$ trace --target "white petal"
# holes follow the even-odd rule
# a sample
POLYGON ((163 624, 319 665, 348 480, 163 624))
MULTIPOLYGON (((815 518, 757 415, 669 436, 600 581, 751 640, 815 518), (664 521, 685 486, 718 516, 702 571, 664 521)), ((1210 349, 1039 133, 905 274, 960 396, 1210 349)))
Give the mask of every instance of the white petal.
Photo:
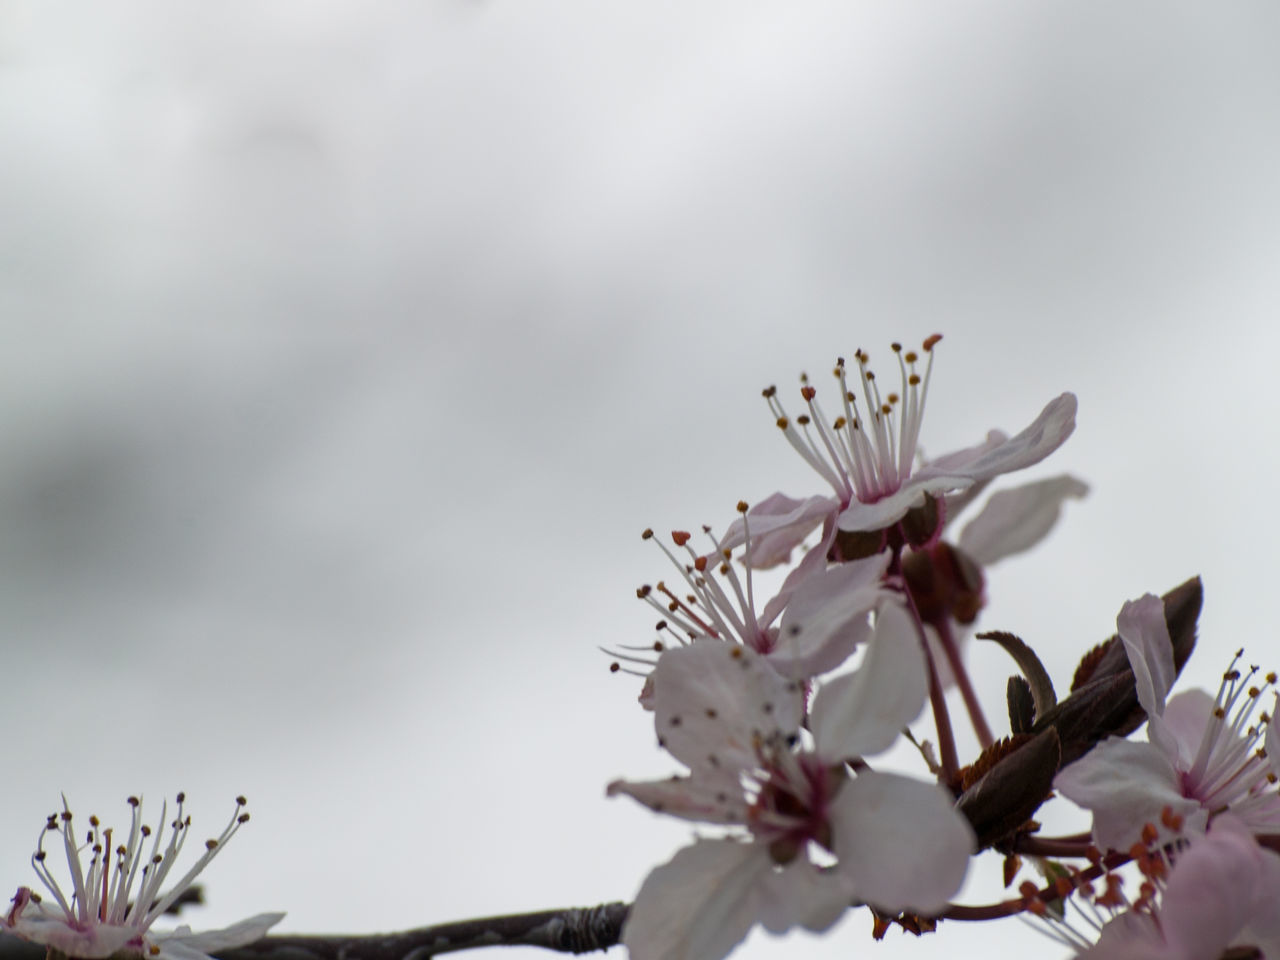
POLYGON ((919 640, 909 615, 900 603, 887 602, 878 614, 874 637, 868 645, 866 656, 856 670, 827 682, 816 695, 811 712, 811 722, 818 754, 831 760, 870 756, 888 749, 897 739, 903 729, 917 717, 923 708, 927 693, 926 667, 919 640))
POLYGON ((1178 693, 1168 700, 1163 711, 1163 727, 1168 731, 1177 747, 1175 766, 1185 770, 1189 770, 1197 754, 1209 724, 1214 706, 1214 699, 1203 690, 1195 688, 1178 693))
POLYGON ((696 777, 673 777, 662 780, 642 781, 615 780, 607 788, 607 796, 628 795, 655 812, 673 815, 694 821, 733 824, 746 823, 747 808, 741 785, 737 778, 738 768, 714 778, 708 773, 700 772, 696 777))
MULTIPOLYGON (((1160 913, 1165 940, 1188 957, 1219 957, 1253 916, 1259 887, 1264 878, 1262 851, 1250 833, 1231 823, 1231 817, 1222 817, 1215 821, 1207 836, 1191 844, 1189 849, 1180 853, 1165 887, 1160 913)), ((1274 912, 1275 901, 1265 903, 1264 910, 1274 912)))
POLYGON ((994 447, 983 445, 940 458, 924 465, 913 478, 950 478, 956 482, 981 480, 1023 469, 1038 463, 1064 443, 1074 430, 1077 405, 1076 397, 1070 393, 1064 393, 1050 402, 1030 425, 1011 439, 994 447))
POLYGON ((282 911, 255 915, 224 928, 193 933, 187 926, 168 934, 161 934, 152 938, 167 950, 176 942, 189 949, 204 954, 251 944, 267 935, 270 929, 281 921, 285 915, 282 911))
POLYGON ((895 492, 870 504, 855 500, 838 516, 837 525, 840 530, 855 532, 881 530, 897 522, 910 510, 922 504, 926 494, 936 495, 964 489, 974 482, 969 477, 953 476, 913 475, 895 492))
POLYGON ((1173 658, 1172 644, 1164 614, 1163 602, 1151 593, 1136 600, 1126 602, 1117 618, 1117 628, 1134 675, 1138 700, 1147 714, 1149 737, 1173 758, 1179 756, 1176 738, 1161 721, 1168 693, 1177 676, 1173 658))
POLYGON ((22 939, 44 945, 68 956, 85 960, 98 960, 111 956, 123 948, 139 932, 132 926, 93 924, 82 930, 72 927, 63 919, 56 919, 52 912, 36 913, 27 908, 12 925, 8 925, 4 928, 22 939))
POLYGON ((1182 796, 1177 772, 1164 752, 1154 744, 1111 738, 1098 744, 1086 755, 1063 769, 1055 777, 1054 788, 1078 805, 1093 812, 1093 836, 1100 847, 1125 851, 1140 838, 1143 826, 1148 823, 1159 825, 1161 812, 1166 805, 1187 819, 1188 831, 1203 830, 1205 817, 1197 802, 1182 796))
POLYGON ((788 737, 797 734, 803 710, 803 698, 799 683, 782 678, 753 650, 731 642, 708 639, 662 653, 653 674, 655 726, 660 742, 692 770, 729 771, 757 765, 755 738, 788 737))
POLYGON ((859 898, 890 911, 909 910, 927 913, 939 911, 960 888, 976 844, 970 825, 954 808, 950 796, 940 786, 888 773, 863 772, 843 787, 832 805, 831 818, 840 871, 849 877, 859 898))
POLYGON ((763 926, 772 933, 779 934, 797 926, 816 932, 824 931, 837 921, 855 899, 852 886, 844 875, 835 870, 820 870, 804 856, 799 856, 784 868, 764 876, 757 886, 758 917, 763 926))
POLYGON ((835 498, 815 496, 802 501, 791 498, 779 492, 752 506, 748 513, 746 525, 741 517, 732 522, 720 542, 722 549, 733 549, 745 542, 746 532, 750 532, 751 546, 748 560, 754 568, 764 569, 787 561, 793 549, 828 516, 834 514, 839 507, 839 503, 835 498))
POLYGON ((1089 490, 1085 483, 1067 474, 996 492, 990 497, 981 513, 966 526, 958 541, 959 547, 981 565, 989 565, 1008 556, 1025 551, 1040 542, 1055 525, 1066 498, 1082 498, 1089 490))
POLYGON ((774 869, 768 853, 764 846, 725 840, 700 840, 682 849, 667 863, 654 869, 646 878, 631 909, 622 934, 632 960, 718 960, 726 955, 746 936, 756 919, 755 885, 774 869))
POLYGON ((782 617, 776 648, 769 654, 769 663, 786 676, 801 678, 813 676, 833 669, 845 660, 869 633, 868 614, 886 594, 882 587, 882 579, 889 560, 888 553, 865 559, 841 564, 811 576, 794 591, 782 617))

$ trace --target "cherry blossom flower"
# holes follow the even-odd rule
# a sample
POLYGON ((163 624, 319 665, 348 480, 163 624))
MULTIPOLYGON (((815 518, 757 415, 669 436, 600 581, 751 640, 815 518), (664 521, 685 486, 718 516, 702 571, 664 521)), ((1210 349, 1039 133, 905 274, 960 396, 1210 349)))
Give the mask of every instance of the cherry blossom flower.
POLYGON ((0 929, 69 957, 96 960, 118 954, 170 960, 209 960, 208 953, 255 942, 284 917, 283 913, 262 913, 221 930, 193 933, 187 925, 163 934, 152 931, 152 924, 173 905, 248 818, 243 797, 238 798, 232 818, 219 837, 206 841, 204 853, 167 892, 160 892, 190 832, 191 818, 183 814, 184 794, 177 796, 177 810, 165 841, 167 805, 162 809, 160 828, 154 832, 142 822, 141 800, 131 796, 132 817, 128 836, 112 848, 114 831, 92 816, 85 845, 77 847, 72 814, 63 800, 63 812, 49 815, 31 863, 53 902, 25 886, 19 889, 7 914, 0 918, 0 929), (70 888, 65 890, 49 867, 44 843, 47 834, 59 834, 70 874, 70 888), (81 854, 89 852, 87 870, 81 854))
POLYGON ((1232 949, 1259 951, 1264 958, 1280 957, 1280 855, 1258 845, 1246 824, 1228 814, 1216 818, 1207 833, 1164 847, 1165 852, 1141 852, 1138 859, 1143 877, 1140 895, 1131 902, 1123 895, 1123 882, 1116 874, 1108 874, 1105 892, 1080 905, 1076 900, 1090 892, 1079 893, 1070 900, 1093 929, 1089 934, 1075 929, 1065 921, 1050 924, 1049 934, 1073 947, 1077 956, 1094 960, 1218 960, 1232 949))
MULTIPOLYGON (((809 413, 789 417, 773 386, 763 392, 778 425, 794 449, 832 488, 834 496, 796 500, 779 493, 758 504, 750 514, 756 537, 754 562, 759 569, 784 561, 794 547, 818 525, 833 517, 840 532, 877 532, 893 526, 929 498, 965 490, 999 475, 1030 467, 1057 449, 1074 431, 1077 402, 1074 394, 1064 393, 1050 402, 1029 426, 1012 438, 993 430, 981 444, 915 465, 933 359, 933 348, 942 337, 935 335, 925 340, 922 348, 929 360, 922 377, 916 369, 921 355, 892 344, 900 369, 901 392, 881 393, 873 372, 868 369, 869 355, 860 350, 855 353, 864 409, 856 392, 849 387, 845 361, 840 357, 834 371, 840 385, 840 415, 830 420, 819 403, 816 389, 803 379, 801 392, 809 413)), ((733 547, 741 543, 742 529, 737 522, 726 532, 725 545, 733 547)), ((936 535, 939 518, 918 542, 927 543, 936 535)))
POLYGON ((656 811, 736 829, 727 837, 698 840, 651 873, 639 892, 622 937, 634 960, 659 957, 715 960, 729 952, 757 921, 774 933, 797 925, 824 930, 850 905, 863 901, 888 911, 937 911, 958 890, 974 847, 973 833, 941 787, 902 776, 871 771, 861 759, 887 750, 922 709, 926 694, 923 654, 905 609, 893 604, 882 611, 862 662, 855 671, 832 679, 817 692, 811 713, 812 746, 801 745, 802 684, 778 675, 754 649, 705 638, 661 654, 654 675, 655 724, 661 744, 690 770, 689 775, 656 781, 616 781, 608 787, 609 795, 627 794, 656 811), (834 865, 821 866, 809 855, 820 848, 836 858, 834 865))
POLYGON ((1280 741, 1267 713, 1258 709, 1264 691, 1275 685, 1276 674, 1268 674, 1261 685, 1253 683, 1257 667, 1243 673, 1236 668, 1242 651, 1233 660, 1214 699, 1196 689, 1165 701, 1176 674, 1162 600, 1150 594, 1124 605, 1116 624, 1134 673, 1138 698, 1148 717, 1148 743, 1109 738, 1057 775, 1054 787, 1078 805, 1092 811, 1095 840, 1102 846, 1123 850, 1137 839, 1145 822, 1157 822, 1165 806, 1186 821, 1189 830, 1204 831, 1211 816, 1228 810, 1254 832, 1280 832, 1280 798, 1275 787, 1279 775, 1280 741))
MULTIPOLYGON (((883 584, 889 557, 874 557, 828 568, 824 548, 813 548, 788 576, 779 590, 758 612, 750 550, 746 551, 741 576, 732 560, 732 554, 704 527, 704 532, 711 541, 712 551, 703 555, 692 549, 690 532, 674 531, 671 536, 677 550, 685 551, 683 560, 647 529, 643 538, 656 542, 674 566, 681 581, 673 587, 665 581, 640 587, 636 594, 659 612, 658 638, 651 646, 609 651, 618 659, 641 667, 628 671, 648 675, 662 650, 704 639, 734 641, 765 656, 772 668, 787 677, 806 678, 837 668, 871 632, 868 615, 886 602, 899 602, 899 596, 883 584)), ((744 526, 748 546, 751 542, 750 526, 744 526)), ((747 504, 739 503, 739 513, 747 513, 747 504)))

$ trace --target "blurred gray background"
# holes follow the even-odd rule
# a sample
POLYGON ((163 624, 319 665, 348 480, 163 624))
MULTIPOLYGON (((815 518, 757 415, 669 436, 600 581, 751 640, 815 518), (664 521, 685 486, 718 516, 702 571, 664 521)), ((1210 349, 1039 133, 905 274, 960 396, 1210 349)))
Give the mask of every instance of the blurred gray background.
MULTIPOLYGON (((1063 687, 1083 647, 1109 635, 1122 601, 1203 573, 1207 589, 1201 650, 1188 679, 1213 684, 1237 646, 1268 667, 1280 665, 1273 621, 1277 387, 1274 377, 1280 243, 1280 14, 1273 5, 982 3, 932 5, 522 2, 2 3, 0 10, 0 609, 6 725, 0 882, 31 883, 28 854, 62 790, 77 812, 122 820, 129 792, 154 804, 184 788, 199 832, 215 835, 243 791, 254 819, 207 874, 209 907, 188 917, 197 928, 283 908, 288 932, 377 931, 493 913, 625 899, 692 831, 602 793, 610 778, 670 773, 630 679, 611 676, 597 646, 650 640, 652 619, 632 591, 669 571, 640 530, 727 524, 736 500, 823 492, 774 428, 758 390, 826 370, 837 356, 942 332, 922 442, 935 455, 1023 425, 1064 388, 1080 394, 1079 431, 1035 476, 1069 470, 1094 486, 1038 552, 992 571, 983 626, 1017 631, 1038 649, 1063 687)), ((893 931, 877 957, 975 956, 1054 948, 1013 920, 914 940, 893 931)), ((751 937, 742 958, 862 955, 870 922, 857 915, 825 939, 751 937)), ((995 719, 1010 665, 999 651, 973 650, 972 662, 995 719)), ((994 859, 975 871, 969 902, 1001 898, 994 859)))

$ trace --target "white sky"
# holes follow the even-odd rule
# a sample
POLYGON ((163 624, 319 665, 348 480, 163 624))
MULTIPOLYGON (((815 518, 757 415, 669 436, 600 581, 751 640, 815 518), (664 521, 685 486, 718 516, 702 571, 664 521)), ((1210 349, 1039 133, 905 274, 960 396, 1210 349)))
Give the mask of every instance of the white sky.
MULTIPOLYGON (((1122 601, 1203 573, 1208 597, 1192 679, 1212 683, 1238 645, 1269 666, 1280 662, 1270 620, 1274 498, 1280 170, 1280 10, 1265 4, 775 4, 526 2, 0 3, 0 618, 10 733, 0 819, 5 884, 28 883, 30 846, 62 790, 80 813, 123 818, 125 795, 188 792, 199 829, 216 834, 238 791, 250 796, 253 822, 209 872, 204 926, 283 908, 288 932, 390 930, 479 915, 631 898, 644 874, 688 839, 691 829, 602 794, 609 779, 671 772, 628 681, 611 676, 597 646, 650 640, 651 616, 634 602, 634 587, 667 573, 640 530, 726 524, 737 499, 822 491, 773 428, 758 389, 828 368, 835 356, 943 332, 923 440, 932 453, 975 442, 993 425, 1017 431, 1063 388, 1080 394, 1078 434, 1033 476, 1069 470, 1094 485, 1041 551, 992 573, 983 627, 1014 630, 1038 649, 1064 689, 1080 651, 1109 634, 1122 601)), ((892 933, 876 957, 983 956, 1047 945, 1009 921, 913 941, 892 933)), ((756 935, 735 957, 848 956, 867 948, 865 917, 810 945, 756 935)), ((985 649, 972 658, 995 719, 1011 663, 985 649)), ((978 900, 997 898, 998 861, 981 861, 978 900)))

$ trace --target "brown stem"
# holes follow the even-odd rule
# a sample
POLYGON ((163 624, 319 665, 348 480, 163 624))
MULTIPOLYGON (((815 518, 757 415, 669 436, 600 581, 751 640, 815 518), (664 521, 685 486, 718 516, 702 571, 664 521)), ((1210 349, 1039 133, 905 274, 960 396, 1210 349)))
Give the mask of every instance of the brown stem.
MULTIPOLYGON (((630 904, 616 902, 589 908, 571 908, 453 922, 398 933, 352 936, 269 936, 247 946, 214 952, 220 960, 418 960, 456 951, 491 946, 534 946, 564 953, 577 954, 606 949, 619 943, 630 904)), ((44 960, 45 948, 0 934, 0 960, 44 960)))
POLYGON ((937 633, 941 645, 963 700, 976 735, 983 750, 990 747, 995 740, 955 641, 948 618, 944 616, 935 619, 931 624, 937 633))

